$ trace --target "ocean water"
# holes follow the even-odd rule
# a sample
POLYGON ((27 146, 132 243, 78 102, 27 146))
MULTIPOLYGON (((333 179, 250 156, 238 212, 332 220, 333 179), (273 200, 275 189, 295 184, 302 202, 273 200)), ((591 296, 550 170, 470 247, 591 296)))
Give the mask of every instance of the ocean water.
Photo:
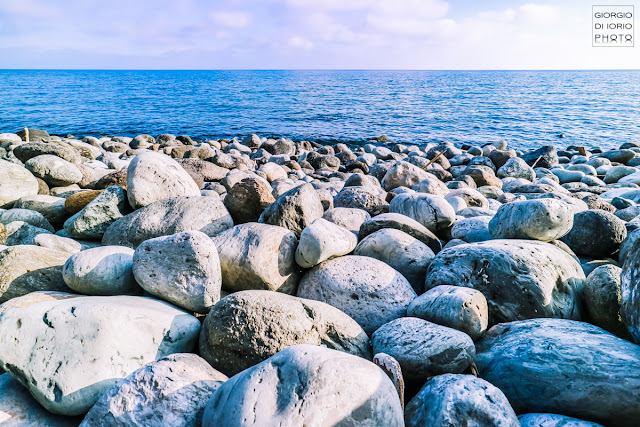
POLYGON ((282 136, 297 139, 359 143, 376 136, 385 135, 397 142, 416 143, 445 141, 478 144, 504 139, 513 147, 531 148, 546 144, 614 147, 626 141, 640 141, 640 72, 628 71, 200 71, 108 71, 0 70, 0 132, 14 132, 26 126, 46 129, 53 134, 134 136, 141 133, 156 135, 160 133, 186 134, 198 138, 221 138, 256 133, 262 136, 282 136))

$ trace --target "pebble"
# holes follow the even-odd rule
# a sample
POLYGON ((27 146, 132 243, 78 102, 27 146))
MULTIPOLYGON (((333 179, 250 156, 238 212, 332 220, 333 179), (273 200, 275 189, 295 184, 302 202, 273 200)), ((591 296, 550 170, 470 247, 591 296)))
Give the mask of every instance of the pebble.
POLYGON ((352 252, 356 247, 357 243, 357 237, 350 231, 322 218, 319 218, 315 220, 302 231, 296 251, 295 258, 298 265, 304 268, 310 268, 328 259, 348 254, 352 252))

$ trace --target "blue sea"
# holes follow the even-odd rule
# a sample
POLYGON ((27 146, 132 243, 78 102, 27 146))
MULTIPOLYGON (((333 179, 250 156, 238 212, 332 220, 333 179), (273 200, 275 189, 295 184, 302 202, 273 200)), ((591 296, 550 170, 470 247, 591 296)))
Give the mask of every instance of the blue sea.
POLYGON ((640 141, 640 72, 628 71, 118 71, 0 70, 0 132, 14 132, 26 126, 46 129, 52 134, 135 136, 141 133, 156 135, 160 133, 186 134, 198 138, 224 138, 256 133, 262 136, 280 136, 298 139, 360 143, 382 134, 397 142, 416 143, 444 141, 478 144, 505 139, 512 147, 531 148, 546 144, 613 147, 627 141, 640 141))

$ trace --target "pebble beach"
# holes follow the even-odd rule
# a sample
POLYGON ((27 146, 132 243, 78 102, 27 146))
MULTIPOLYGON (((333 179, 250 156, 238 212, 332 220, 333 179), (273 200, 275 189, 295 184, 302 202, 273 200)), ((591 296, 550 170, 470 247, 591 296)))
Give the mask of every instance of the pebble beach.
POLYGON ((0 426, 363 426, 508 426, 539 427, 636 426, 640 424, 640 211, 640 142, 625 142, 613 149, 551 145, 523 151, 502 141, 483 144, 395 143, 382 136, 363 144, 328 144, 252 135, 217 140, 170 134, 126 136, 55 136, 42 129, 28 129, 0 135, 0 426))

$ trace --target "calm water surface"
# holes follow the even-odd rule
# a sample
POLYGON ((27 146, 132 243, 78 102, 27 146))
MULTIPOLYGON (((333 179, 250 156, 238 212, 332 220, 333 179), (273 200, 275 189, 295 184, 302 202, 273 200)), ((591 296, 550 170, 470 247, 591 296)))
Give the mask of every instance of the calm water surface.
POLYGON ((516 147, 529 148, 546 144, 612 147, 627 141, 640 141, 640 72, 626 71, 587 72, 539 71, 499 72, 413 71, 52 71, 0 70, 0 132, 14 132, 26 126, 43 128, 54 134, 97 135, 125 135, 169 133, 211 138, 230 137, 253 133, 263 136, 284 136, 296 139, 360 142, 379 135, 386 135, 397 141, 415 143, 446 140, 456 143, 482 143, 503 139, 516 147))

